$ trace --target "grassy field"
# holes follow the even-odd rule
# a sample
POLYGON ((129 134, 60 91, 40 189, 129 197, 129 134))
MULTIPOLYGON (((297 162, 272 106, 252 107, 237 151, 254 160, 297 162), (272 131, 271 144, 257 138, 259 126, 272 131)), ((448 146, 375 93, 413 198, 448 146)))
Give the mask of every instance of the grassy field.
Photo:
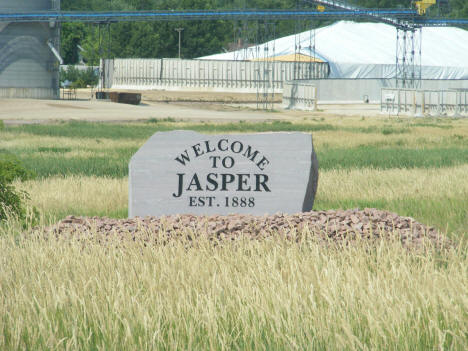
POLYGON ((336 118, 267 123, 191 124, 169 120, 130 124, 99 124, 78 122, 7 127, 0 131, 0 153, 12 153, 38 175, 36 179, 14 183, 31 194, 30 204, 39 210, 41 224, 53 223, 67 214, 126 218, 128 195, 128 162, 133 153, 156 131, 188 129, 209 133, 299 131, 312 132, 320 164, 320 177, 315 209, 374 207, 413 217, 423 223, 435 226, 461 244, 453 250, 441 252, 429 247, 422 251, 408 252, 396 243, 383 243, 374 248, 364 244, 343 249, 324 248, 311 241, 293 244, 278 240, 237 243, 214 248, 202 239, 190 250, 183 241, 156 247, 134 242, 104 245, 91 236, 87 242, 75 240, 49 240, 21 233, 24 229, 12 220, 0 226, 0 349, 62 350, 243 349, 267 350, 302 349, 333 350, 391 350, 468 349, 468 146, 468 120, 439 119, 336 118))
POLYGON ((402 215, 411 216, 426 224, 435 226, 453 236, 466 236, 468 224, 468 182, 465 175, 468 169, 468 122, 464 120, 442 119, 366 119, 344 118, 312 119, 289 122, 256 123, 192 124, 167 120, 135 124, 102 124, 79 122, 62 123, 53 125, 29 125, 7 128, 0 132, 0 151, 14 153, 30 169, 37 173, 39 179, 18 185, 32 194, 32 203, 53 221, 69 214, 82 215, 102 215, 114 217, 127 217, 127 179, 129 159, 136 151, 154 132, 178 129, 189 129, 207 133, 232 132, 300 131, 312 132, 320 164, 319 189, 315 209, 371 207, 394 211, 402 215))

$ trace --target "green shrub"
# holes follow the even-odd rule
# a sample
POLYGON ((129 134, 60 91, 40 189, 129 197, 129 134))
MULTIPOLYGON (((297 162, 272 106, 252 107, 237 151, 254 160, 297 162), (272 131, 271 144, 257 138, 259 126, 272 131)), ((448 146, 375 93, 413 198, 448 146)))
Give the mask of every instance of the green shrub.
POLYGON ((24 167, 15 156, 9 153, 0 150, 0 180, 10 184, 13 180, 18 179, 25 180, 34 178, 35 174, 24 167))
POLYGON ((12 185, 5 183, 0 179, 0 222, 7 219, 8 215, 11 214, 18 217, 18 218, 23 219, 25 215, 25 211, 22 205, 22 199, 27 195, 22 192, 17 191, 12 185))
POLYGON ((17 191, 11 183, 15 179, 25 180, 34 177, 33 173, 24 168, 13 155, 0 151, 0 222, 6 219, 10 215, 16 216, 20 219, 24 219, 26 214, 23 204, 23 200, 29 197, 27 193, 23 191, 17 191))
POLYGON ((92 67, 89 67, 85 70, 81 70, 75 67, 70 65, 65 69, 61 68, 60 73, 60 82, 62 83, 66 81, 70 82, 72 88, 85 88, 89 85, 92 86, 96 86, 98 83, 98 79, 99 79, 98 75, 92 67))

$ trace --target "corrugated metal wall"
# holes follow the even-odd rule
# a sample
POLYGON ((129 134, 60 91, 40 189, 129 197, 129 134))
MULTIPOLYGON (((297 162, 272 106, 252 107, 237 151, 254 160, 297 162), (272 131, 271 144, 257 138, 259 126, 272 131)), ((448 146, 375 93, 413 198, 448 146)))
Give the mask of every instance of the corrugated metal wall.
POLYGON ((253 91, 267 87, 282 91, 284 81, 299 79, 326 78, 329 72, 328 63, 298 62, 283 62, 239 61, 197 60, 162 59, 116 59, 114 60, 105 60, 102 64, 105 71, 103 86, 107 88, 115 88, 119 89, 129 88, 136 89, 181 88, 203 89, 253 91))
POLYGON ((313 84, 305 82, 289 81, 291 82, 285 82, 283 92, 283 108, 287 109, 306 110, 312 111, 317 109, 317 89, 313 84))
MULTIPOLYGON (((323 79, 311 80, 309 83, 313 84, 317 89, 317 98, 320 103, 328 103, 332 104, 341 103, 361 103, 367 100, 371 103, 380 103, 380 97, 381 88, 395 88, 395 79, 323 79)), ((468 80, 440 80, 442 79, 427 80, 423 79, 421 82, 421 89, 426 90, 439 90, 462 89, 468 89, 468 80)))
MULTIPOLYGON (((55 23, 0 23, 0 97, 35 98, 59 98, 59 63, 46 43, 50 40, 54 47, 59 48, 59 25, 55 23)), ((60 9, 60 0, 0 0, 0 11, 35 11, 60 9)))

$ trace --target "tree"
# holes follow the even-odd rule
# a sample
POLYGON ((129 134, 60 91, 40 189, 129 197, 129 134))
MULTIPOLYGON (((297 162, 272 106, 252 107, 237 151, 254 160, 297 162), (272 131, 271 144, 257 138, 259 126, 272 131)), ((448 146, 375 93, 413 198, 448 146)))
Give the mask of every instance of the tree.
MULTIPOLYGON (((191 58, 217 53, 228 47, 235 37, 233 21, 219 21, 189 21, 181 23, 171 22, 127 22, 112 24, 112 34, 111 57, 117 56, 122 58, 133 57, 149 58, 154 57, 176 57, 178 52, 178 33, 173 30, 178 27, 184 27, 182 49, 182 57, 191 58)), ((124 0, 62 0, 62 9, 66 11, 145 10, 200 9, 253 8, 288 9, 298 7, 296 6, 314 8, 316 4, 303 0, 124 0)), ((78 59, 77 45, 81 45, 85 50, 82 54, 88 64, 97 65, 101 56, 107 56, 107 33, 100 51, 98 30, 96 25, 72 24, 64 24, 62 32, 62 53, 66 64, 75 64, 78 59)), ((347 0, 348 3, 363 7, 378 8, 410 8, 413 0, 347 0)), ((276 21, 276 38, 288 35, 306 28, 299 28, 295 20, 276 21)), ((468 17, 468 0, 450 0, 451 10, 450 17, 468 17)), ((316 27, 330 23, 329 21, 307 21, 307 28, 316 27)), ((262 34, 263 22, 260 22, 258 40, 271 39, 262 34)), ((433 7, 430 13, 437 8, 433 7)))
POLYGON ((61 31, 62 42, 61 49, 61 54, 63 59, 66 64, 77 64, 79 60, 79 50, 78 45, 80 45, 85 38, 87 34, 84 25, 80 23, 63 23, 61 31))

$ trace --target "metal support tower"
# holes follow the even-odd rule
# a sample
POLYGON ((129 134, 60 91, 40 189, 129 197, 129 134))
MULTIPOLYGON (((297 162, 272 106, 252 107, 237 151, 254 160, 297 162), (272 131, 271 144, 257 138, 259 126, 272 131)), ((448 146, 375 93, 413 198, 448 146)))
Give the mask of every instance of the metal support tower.
MULTIPOLYGON (((301 71, 302 66, 301 65, 302 38, 301 37, 304 30, 304 21, 298 18, 295 22, 295 33, 294 38, 295 42, 294 49, 294 57, 293 76, 293 80, 298 80, 303 78, 303 75, 301 71)), ((296 0, 296 11, 304 10, 302 8, 303 4, 298 0, 296 0)))
POLYGON ((257 46, 256 68, 257 82, 257 109, 272 110, 274 106, 275 91, 276 53, 275 41, 276 37, 276 24, 264 21, 263 29, 259 27, 259 35, 260 41, 265 43, 261 49, 257 46), (274 39, 272 43, 269 42, 272 38, 274 39))
POLYGON ((294 66, 294 70, 293 68, 294 75, 293 79, 296 80, 303 79, 302 67, 301 63, 302 53, 301 54, 302 48, 302 33, 304 30, 304 22, 301 20, 297 20, 295 23, 295 43, 294 66))
POLYGON ((268 84, 267 89, 264 90, 264 97, 266 108, 272 110, 274 106, 275 92, 275 85, 276 63, 277 65, 276 56, 276 23, 266 23, 266 33, 268 40, 273 39, 272 47, 269 48, 268 56, 273 59, 267 60, 267 68, 266 66, 267 74, 267 78, 268 84))
MULTIPOLYGON (((295 80, 306 79, 304 80, 315 79, 318 77, 318 71, 315 63, 316 53, 316 32, 314 26, 313 19, 308 20, 302 19, 298 19, 295 23, 295 58, 294 75, 293 79, 295 80), (308 50, 309 56, 309 66, 304 65, 307 61, 304 58, 304 52, 308 50), (309 34, 304 33, 309 29, 309 34)), ((308 9, 300 8, 305 5, 303 0, 295 3, 298 10, 310 10, 308 9)))
POLYGON ((396 27, 397 34, 396 47, 396 63, 395 70, 396 88, 419 88, 421 85, 421 68, 422 36, 421 28, 412 27, 396 27))
POLYGON ((246 60, 251 59, 256 57, 252 47, 257 44, 258 29, 258 25, 257 21, 251 22, 245 20, 240 23, 240 26, 235 26, 234 33, 234 46, 229 49, 235 51, 234 60, 246 60))
MULTIPOLYGON (((422 36, 421 25, 417 24, 415 20, 416 13, 413 18, 402 19, 380 14, 369 14, 368 18, 392 25, 396 28, 396 36, 395 75, 396 87, 407 88, 419 88, 421 85, 421 68, 422 36)), ((325 6, 341 10, 354 11, 361 11, 365 8, 347 5, 345 1, 327 0, 308 0, 310 1, 325 6)))
POLYGON ((309 69, 309 75, 312 79, 316 79, 318 78, 318 74, 316 62, 316 30, 314 26, 312 21, 311 20, 309 27, 310 28, 311 28, 309 32, 309 52, 310 56, 309 69))

